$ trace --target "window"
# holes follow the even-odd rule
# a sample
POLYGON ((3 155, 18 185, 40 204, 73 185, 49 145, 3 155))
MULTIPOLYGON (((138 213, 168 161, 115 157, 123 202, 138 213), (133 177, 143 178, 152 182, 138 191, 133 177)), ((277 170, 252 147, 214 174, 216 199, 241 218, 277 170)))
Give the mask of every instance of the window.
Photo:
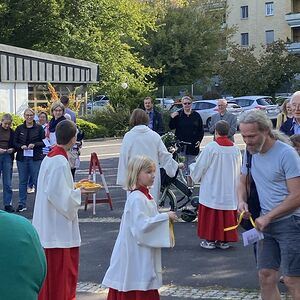
POLYGON ((248 6, 241 6, 241 19, 247 19, 248 17, 248 6))
POLYGON ((249 34, 247 33, 241 33, 241 46, 248 46, 249 44, 249 34))
POLYGON ((268 16, 273 16, 274 14, 274 3, 272 2, 266 2, 265 5, 265 15, 268 16))
POLYGON ((270 43, 274 42, 274 30, 267 30, 266 33, 266 44, 270 44, 270 43))

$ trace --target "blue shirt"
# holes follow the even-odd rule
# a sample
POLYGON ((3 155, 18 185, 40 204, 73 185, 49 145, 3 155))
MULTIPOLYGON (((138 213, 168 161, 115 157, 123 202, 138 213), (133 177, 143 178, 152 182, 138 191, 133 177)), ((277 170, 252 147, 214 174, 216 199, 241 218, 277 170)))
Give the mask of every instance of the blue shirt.
POLYGON ((149 122, 148 127, 153 130, 153 119, 154 115, 153 110, 151 111, 147 111, 147 113, 149 117, 149 122))
POLYGON ((293 124, 294 134, 300 134, 300 125, 294 118, 293 120, 293 124))

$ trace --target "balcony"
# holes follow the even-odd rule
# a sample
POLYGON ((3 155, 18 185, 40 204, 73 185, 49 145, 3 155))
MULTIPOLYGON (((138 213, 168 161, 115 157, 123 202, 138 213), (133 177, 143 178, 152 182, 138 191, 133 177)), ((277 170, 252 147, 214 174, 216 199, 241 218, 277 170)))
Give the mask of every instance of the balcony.
POLYGON ((299 56, 300 52, 300 42, 293 42, 291 43, 287 43, 286 46, 288 51, 293 54, 298 54, 299 56))
POLYGON ((296 12, 294 13, 290 13, 285 15, 285 19, 290 27, 300 27, 300 13, 296 12))

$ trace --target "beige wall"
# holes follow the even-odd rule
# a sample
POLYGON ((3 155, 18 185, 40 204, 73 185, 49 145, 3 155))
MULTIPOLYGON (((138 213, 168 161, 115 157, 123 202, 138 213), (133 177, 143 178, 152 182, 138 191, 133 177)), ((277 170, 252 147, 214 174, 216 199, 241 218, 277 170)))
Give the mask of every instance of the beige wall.
POLYGON ((293 1, 287 0, 273 0, 274 6, 274 16, 265 16, 265 2, 272 2, 269 0, 228 0, 227 3, 228 7, 227 22, 228 26, 236 26, 237 30, 230 41, 240 45, 241 41, 241 33, 249 33, 249 46, 253 45, 257 47, 257 53, 261 44, 266 44, 266 30, 274 30, 274 40, 282 39, 286 42, 287 38, 291 39, 291 29, 285 20, 285 14, 292 11, 292 5, 293 1), (248 19, 241 19, 241 6, 244 6, 248 4, 248 19))

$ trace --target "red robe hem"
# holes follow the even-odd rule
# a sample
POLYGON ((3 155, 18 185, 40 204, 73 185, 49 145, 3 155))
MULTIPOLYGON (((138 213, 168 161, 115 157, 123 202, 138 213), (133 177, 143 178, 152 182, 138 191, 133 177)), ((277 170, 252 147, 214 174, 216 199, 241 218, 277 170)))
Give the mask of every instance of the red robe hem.
POLYGON ((237 210, 220 210, 207 207, 199 203, 198 214, 198 228, 197 232, 199 237, 206 240, 211 241, 234 242, 238 242, 238 233, 236 229, 230 231, 224 232, 224 228, 233 226, 237 224, 237 210))
POLYGON ((108 295, 107 300, 160 300, 160 296, 159 295, 158 290, 139 291, 137 290, 129 291, 125 292, 121 292, 111 288, 109 288, 109 292, 108 295))

